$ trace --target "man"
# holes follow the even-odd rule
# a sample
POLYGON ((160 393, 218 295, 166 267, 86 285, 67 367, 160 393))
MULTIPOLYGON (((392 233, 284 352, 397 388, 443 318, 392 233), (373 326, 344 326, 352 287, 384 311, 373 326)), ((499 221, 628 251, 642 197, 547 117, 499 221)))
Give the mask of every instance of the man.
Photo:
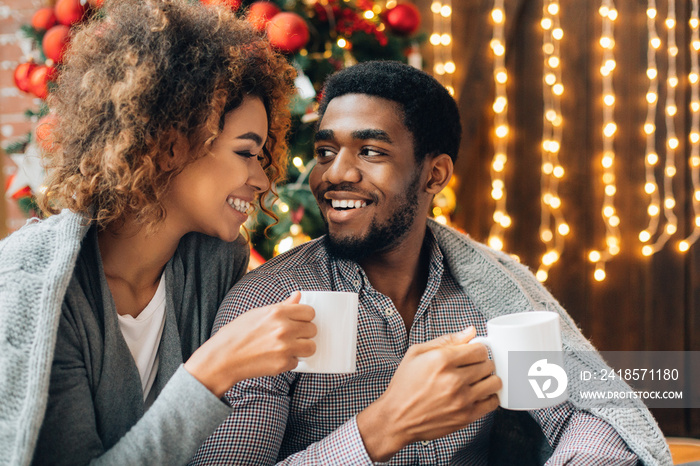
MULTIPOLYGON (((389 461, 393 464, 487 464, 489 440, 500 384, 484 346, 467 344, 476 334, 484 335, 486 320, 499 314, 537 309, 554 310, 562 315, 564 345, 569 349, 592 350, 565 312, 525 268, 510 259, 426 218, 432 198, 445 187, 451 177, 461 135, 458 110, 453 99, 437 81, 421 71, 393 62, 368 62, 345 69, 327 80, 319 111, 320 119, 315 142, 317 162, 309 181, 327 225, 327 234, 268 262, 237 283, 222 304, 214 331, 248 309, 279 301, 298 289, 349 291, 360 293, 357 370, 354 374, 332 375, 291 373, 239 383, 225 395, 234 412, 192 459, 197 464, 271 464, 282 460, 291 464, 369 464, 389 461)), ((635 464, 638 458, 648 463, 671 463, 663 438, 648 412, 641 405, 628 417, 612 414, 597 416, 568 403, 530 413, 555 451, 547 464, 635 464)))

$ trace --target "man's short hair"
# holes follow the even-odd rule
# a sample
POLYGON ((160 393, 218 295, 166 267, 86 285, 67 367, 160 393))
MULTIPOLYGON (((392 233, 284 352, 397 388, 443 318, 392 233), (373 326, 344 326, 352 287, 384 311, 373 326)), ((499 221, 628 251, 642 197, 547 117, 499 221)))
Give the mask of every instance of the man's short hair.
POLYGON ((429 74, 408 65, 392 61, 367 61, 344 69, 330 76, 325 82, 319 108, 319 124, 330 101, 335 98, 348 94, 362 94, 384 98, 398 103, 403 111, 403 123, 413 136, 416 160, 420 162, 426 157, 446 153, 455 161, 457 157, 461 138, 461 125, 459 113, 456 103, 445 87, 429 74))

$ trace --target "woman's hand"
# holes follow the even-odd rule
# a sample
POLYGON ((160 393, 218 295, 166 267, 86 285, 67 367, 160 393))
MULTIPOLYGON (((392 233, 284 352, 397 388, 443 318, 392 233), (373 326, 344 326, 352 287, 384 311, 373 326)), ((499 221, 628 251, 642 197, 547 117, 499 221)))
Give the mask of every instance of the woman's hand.
POLYGON ((225 325, 213 336, 191 355, 185 365, 185 369, 216 395, 220 397, 234 384, 249 378, 274 375, 293 369, 297 366, 299 357, 310 357, 315 351, 315 344, 311 339, 316 333, 316 326, 311 322, 315 313, 311 306, 299 304, 301 292, 294 292, 288 299, 280 303, 251 310, 225 325))

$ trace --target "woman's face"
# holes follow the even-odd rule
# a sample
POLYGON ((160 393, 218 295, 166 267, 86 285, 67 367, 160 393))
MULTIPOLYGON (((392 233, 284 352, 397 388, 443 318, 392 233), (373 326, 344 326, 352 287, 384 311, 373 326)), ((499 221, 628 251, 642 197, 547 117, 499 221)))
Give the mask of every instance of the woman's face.
POLYGON ((258 195, 270 186, 261 164, 263 147, 267 138, 268 126, 266 109, 260 98, 247 95, 240 106, 225 115, 224 128, 213 143, 210 153, 190 164, 174 178, 165 202, 167 214, 166 222, 184 230, 183 234, 194 230, 229 242, 236 239, 242 225, 248 218, 248 211, 258 195))

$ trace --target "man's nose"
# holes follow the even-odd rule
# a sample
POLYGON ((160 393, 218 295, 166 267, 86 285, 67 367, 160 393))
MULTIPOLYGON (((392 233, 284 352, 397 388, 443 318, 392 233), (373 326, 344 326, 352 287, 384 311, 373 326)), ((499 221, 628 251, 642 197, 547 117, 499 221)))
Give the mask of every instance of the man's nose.
POLYGON ((355 183, 361 181, 361 175, 358 158, 350 150, 341 149, 332 161, 323 175, 323 180, 332 184, 340 184, 344 182, 355 183))

